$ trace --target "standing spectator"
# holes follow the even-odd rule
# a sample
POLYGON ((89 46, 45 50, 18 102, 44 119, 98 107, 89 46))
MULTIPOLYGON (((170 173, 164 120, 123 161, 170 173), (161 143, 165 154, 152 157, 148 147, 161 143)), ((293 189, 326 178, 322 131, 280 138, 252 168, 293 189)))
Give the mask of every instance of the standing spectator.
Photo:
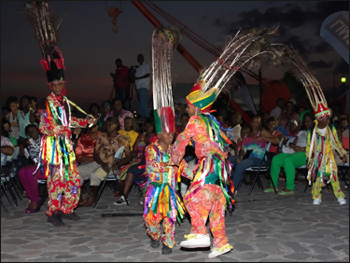
POLYGON ((137 57, 137 61, 138 61, 140 65, 136 68, 135 79, 135 84, 139 102, 138 107, 139 113, 142 118, 149 118, 148 97, 148 91, 150 87, 150 76, 151 72, 150 65, 146 62, 145 62, 143 54, 139 54, 137 57))
POLYGON ((114 80, 114 85, 116 97, 122 101, 125 101, 126 97, 126 93, 128 92, 129 84, 129 79, 128 77, 129 69, 128 67, 123 65, 122 61, 119 57, 115 62, 116 68, 113 78, 114 80))
POLYGON ((112 111, 109 112, 105 117, 105 121, 106 121, 108 117, 115 116, 118 118, 120 129, 124 129, 124 124, 125 118, 129 117, 132 118, 134 117, 132 113, 130 111, 123 109, 123 104, 121 100, 117 98, 114 98, 112 101, 112 111))
POLYGON ((278 98, 276 101, 276 106, 270 113, 270 117, 276 117, 278 119, 281 113, 285 106, 285 102, 284 98, 278 98))

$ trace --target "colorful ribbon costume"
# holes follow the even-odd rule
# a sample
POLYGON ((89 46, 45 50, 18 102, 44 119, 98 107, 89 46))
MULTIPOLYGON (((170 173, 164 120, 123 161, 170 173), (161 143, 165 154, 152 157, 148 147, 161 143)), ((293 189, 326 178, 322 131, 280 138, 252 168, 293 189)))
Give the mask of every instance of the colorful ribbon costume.
POLYGON ((208 257, 214 257, 230 251, 232 247, 228 242, 225 230, 225 212, 226 202, 232 208, 234 201, 232 197, 234 190, 232 181, 229 176, 231 169, 230 163, 226 160, 228 147, 231 142, 222 130, 219 123, 210 113, 210 109, 219 94, 239 69, 253 63, 255 57, 270 53, 267 35, 274 34, 266 29, 258 30, 253 29, 246 34, 237 33, 224 50, 219 58, 212 63, 200 76, 187 98, 187 103, 196 109, 196 114, 191 116, 185 130, 177 136, 173 149, 172 159, 175 164, 180 164, 180 168, 188 165, 183 159, 186 146, 193 140, 195 145, 195 154, 199 160, 192 175, 184 173, 183 175, 193 180, 184 198, 185 205, 191 217, 191 234, 184 236, 188 239, 179 244, 184 247, 195 247, 199 243, 198 247, 209 246, 207 232, 205 224, 209 214, 210 222, 210 229, 214 237, 213 249, 208 257))
POLYGON ((276 50, 278 55, 285 61, 290 64, 292 70, 295 75, 302 83, 305 88, 315 115, 315 127, 312 132, 308 131, 306 153, 308 172, 307 178, 310 184, 313 182, 312 193, 313 199, 320 199, 321 197, 322 184, 327 182, 332 184, 333 191, 336 198, 345 198, 345 194, 341 191, 337 174, 338 172, 337 165, 334 158, 334 151, 337 150, 340 156, 346 156, 346 152, 338 138, 336 130, 333 126, 326 125, 324 129, 320 129, 319 124, 320 121, 327 122, 327 118, 329 119, 331 114, 325 97, 319 83, 310 71, 306 64, 295 50, 286 46, 281 46, 281 49, 276 50))
MULTIPOLYGON (((181 220, 185 212, 185 207, 178 196, 176 191, 178 182, 180 178, 177 168, 169 165, 171 150, 171 146, 166 150, 161 147, 159 138, 155 142, 147 146, 145 155, 146 159, 146 174, 148 178, 145 197, 144 216, 144 221, 147 228, 147 234, 155 241, 161 240, 164 245, 171 249, 175 244, 175 240, 174 236, 176 219, 181 220), (160 224, 163 221, 164 234, 162 236, 160 224)), ((152 38, 153 99, 156 130, 157 134, 174 134, 175 130, 175 119, 171 80, 171 69, 170 64, 172 57, 173 48, 177 43, 180 37, 178 29, 174 27, 170 28, 159 27, 154 30, 152 38)))
POLYGON ((46 110, 41 110, 39 129, 43 136, 41 141, 40 164, 45 171, 45 175, 47 179, 47 186, 49 198, 47 215, 51 217, 54 211, 60 210, 66 214, 71 214, 78 203, 80 191, 80 178, 77 170, 73 145, 71 138, 71 127, 84 127, 88 124, 88 120, 84 119, 79 119, 71 116, 71 104, 81 111, 83 111, 73 103, 66 98, 65 93, 64 69, 65 71, 64 60, 62 54, 57 45, 58 41, 56 37, 58 28, 56 28, 54 16, 49 2, 44 1, 40 2, 32 1, 26 4, 27 16, 34 26, 36 37, 39 42, 43 57, 40 62, 41 65, 45 71, 50 88, 53 89, 52 85, 56 85, 62 88, 62 92, 58 95, 53 92, 46 98, 46 110))

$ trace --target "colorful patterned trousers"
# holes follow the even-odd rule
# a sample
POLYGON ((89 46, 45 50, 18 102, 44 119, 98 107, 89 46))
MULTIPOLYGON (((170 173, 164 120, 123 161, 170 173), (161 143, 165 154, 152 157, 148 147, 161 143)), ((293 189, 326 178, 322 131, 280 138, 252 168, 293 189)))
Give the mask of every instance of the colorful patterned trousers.
MULTIPOLYGON (((312 195, 313 199, 321 198, 321 194, 323 182, 324 181, 320 178, 322 177, 317 177, 316 181, 313 183, 312 188, 312 195)), ((334 180, 332 176, 331 180, 331 182, 330 180, 332 186, 334 195, 337 199, 341 197, 342 198, 346 197, 345 196, 345 194, 341 191, 338 177, 339 176, 335 175, 336 180, 334 180)))
POLYGON ((159 240, 160 237, 162 242, 162 243, 169 247, 169 248, 173 248, 175 245, 175 222, 171 221, 173 220, 166 217, 162 219, 163 223, 164 234, 162 234, 161 227, 161 222, 157 220, 152 211, 151 211, 144 217, 144 221, 147 229, 146 231, 149 236, 154 240, 159 240))
POLYGON ((48 209, 46 213, 50 217, 55 210, 60 210, 66 214, 70 214, 73 213, 73 210, 77 205, 79 201, 80 191, 80 177, 76 166, 76 162, 74 162, 74 172, 69 168, 69 181, 66 180, 65 175, 61 175, 59 166, 54 166, 52 173, 52 177, 49 175, 47 179, 47 187, 49 200, 48 203, 48 209))
POLYGON ((206 184, 196 193, 190 198, 185 201, 185 206, 191 217, 191 234, 207 234, 206 222, 209 214, 210 225, 210 229, 214 237, 213 246, 217 248, 220 248, 228 244, 228 239, 226 235, 225 228, 225 208, 226 200, 224 195, 220 186, 210 184, 206 184))

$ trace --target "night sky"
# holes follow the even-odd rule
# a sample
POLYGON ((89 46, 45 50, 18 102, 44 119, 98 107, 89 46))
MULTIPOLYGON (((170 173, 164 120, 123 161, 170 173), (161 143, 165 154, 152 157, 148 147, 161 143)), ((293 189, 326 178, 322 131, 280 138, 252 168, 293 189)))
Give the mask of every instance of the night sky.
MULTIPOLYGON (((115 70, 115 58, 121 58, 125 66, 138 65, 136 58, 139 53, 143 53, 148 62, 150 58, 151 38, 154 27, 136 8, 131 2, 124 1, 53 1, 52 6, 58 21, 64 18, 59 30, 59 48, 63 53, 66 68, 65 72, 67 95, 70 99, 86 109, 91 102, 100 103, 109 97, 113 83, 109 73, 115 70), (112 19, 107 13, 107 8, 114 6, 123 11, 117 19, 118 33, 112 33, 112 19)), ((235 35, 239 28, 247 28, 280 25, 279 36, 274 40, 292 45, 299 50, 312 69, 324 90, 333 88, 333 72, 337 72, 336 87, 340 82, 340 75, 349 76, 349 66, 341 57, 320 35, 320 28, 323 21, 328 15, 338 11, 349 11, 349 1, 209 1, 156 1, 154 3, 211 43, 219 47, 228 41, 226 37, 235 35)), ((24 94, 38 97, 39 101, 51 93, 46 83, 46 75, 40 65, 41 53, 32 27, 29 23, 24 12, 25 1, 1 1, 1 106, 5 105, 7 96, 15 95, 19 98, 24 94)), ((193 83, 199 75, 193 68, 179 53, 175 51, 173 65, 174 83, 193 83)), ((197 60, 203 66, 208 66, 216 57, 201 48, 184 36, 180 42, 197 60)), ((283 71, 267 67, 262 69, 263 77, 273 79, 283 78, 283 71)), ((170 23, 152 11, 157 18, 165 26, 170 26, 170 23)), ((248 84, 256 84, 255 80, 247 77, 248 84)))

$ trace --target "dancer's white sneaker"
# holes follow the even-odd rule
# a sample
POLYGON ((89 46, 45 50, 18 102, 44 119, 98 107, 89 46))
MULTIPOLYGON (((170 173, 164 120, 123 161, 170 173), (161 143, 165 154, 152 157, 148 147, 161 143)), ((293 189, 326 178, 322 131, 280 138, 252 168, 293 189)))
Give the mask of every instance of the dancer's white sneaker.
POLYGON ((338 197, 338 201, 340 205, 345 205, 346 204, 346 200, 345 199, 340 197, 339 199, 338 197))
POLYGON ((321 203, 321 199, 319 198, 317 198, 313 200, 313 205, 320 205, 321 203))
POLYGON ((181 247, 190 248, 210 247, 210 238, 208 234, 207 235, 199 234, 188 234, 190 235, 185 235, 185 237, 187 240, 181 242, 180 245, 181 247))
POLYGON ((213 247, 211 250, 210 255, 209 253, 208 258, 213 258, 221 255, 227 253, 233 249, 233 248, 230 244, 226 244, 226 245, 220 248, 213 247))

